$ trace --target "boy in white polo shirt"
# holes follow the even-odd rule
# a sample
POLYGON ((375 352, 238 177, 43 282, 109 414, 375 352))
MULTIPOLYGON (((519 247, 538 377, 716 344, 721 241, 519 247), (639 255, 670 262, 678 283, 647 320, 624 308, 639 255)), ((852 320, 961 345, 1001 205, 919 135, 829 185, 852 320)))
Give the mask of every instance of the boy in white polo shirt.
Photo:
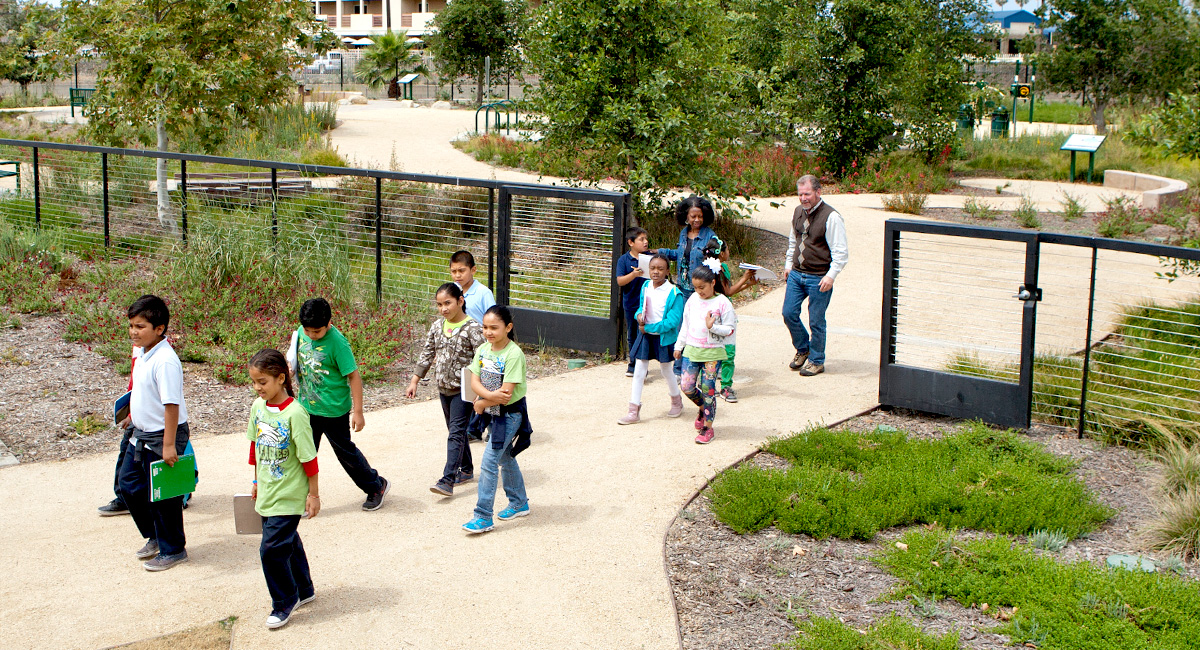
POLYGON ((464 310, 471 319, 481 324, 485 312, 496 303, 494 296, 489 288, 474 279, 476 264, 473 256, 469 251, 459 250, 451 255, 450 270, 452 278, 461 288, 465 301, 464 310))
POLYGON ((133 432, 119 474, 120 493, 146 543, 135 555, 146 561, 142 566, 149 571, 163 571, 187 560, 182 512, 183 498, 177 497, 156 502, 150 501, 150 464, 160 459, 173 466, 187 445, 189 437, 186 408, 182 393, 182 367, 177 355, 165 337, 169 319, 169 309, 162 299, 153 295, 143 295, 128 308, 129 332, 137 360, 133 367, 130 406, 130 416, 133 432))

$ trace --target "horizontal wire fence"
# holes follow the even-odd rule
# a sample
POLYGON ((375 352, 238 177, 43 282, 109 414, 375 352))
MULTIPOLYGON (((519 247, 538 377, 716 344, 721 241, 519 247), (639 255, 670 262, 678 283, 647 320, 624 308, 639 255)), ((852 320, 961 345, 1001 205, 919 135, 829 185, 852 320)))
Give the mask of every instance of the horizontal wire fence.
MULTIPOLYGON (((497 232, 497 190, 514 185, 488 181, 180 155, 164 160, 166 208, 159 213, 156 157, 118 154, 120 150, 91 147, 74 150, 42 142, 37 146, 0 142, 0 160, 20 163, 20 177, 0 178, 0 226, 34 233, 84 258, 159 259, 178 254, 211 266, 217 276, 239 255, 288 257, 292 268, 314 273, 346 290, 346 298, 377 296, 380 300, 432 303, 433 291, 447 280, 450 254, 464 248, 476 257, 476 279, 494 285, 502 272, 510 282, 512 304, 541 310, 613 319, 612 265, 616 208, 610 192, 594 201, 520 195, 513 202, 510 233, 497 232), (496 237, 510 236, 513 255, 503 269, 495 264, 496 237)), ((589 190, 572 191, 588 198, 589 190)))
POLYGON ((898 283, 895 298, 897 306, 895 362, 912 367, 975 375, 980 366, 997 369, 990 377, 1016 383, 1021 349, 1022 303, 1012 297, 1023 280, 1025 244, 1016 242, 999 242, 921 233, 903 233, 897 269, 898 283), (996 262, 982 266, 974 263, 986 255, 996 262))
MULTIPOLYGON (((1034 337, 1031 416, 1036 421, 1086 431, 1109 440, 1126 442, 1169 433, 1200 441, 1200 261, 1200 250, 1042 233, 1037 244, 1037 276, 1042 298, 1037 305, 1034 337)), ((893 256, 894 362, 903 366, 1019 384, 1022 349, 1022 301, 1014 296, 1026 275, 1026 243, 983 238, 902 231, 898 250, 893 256)))

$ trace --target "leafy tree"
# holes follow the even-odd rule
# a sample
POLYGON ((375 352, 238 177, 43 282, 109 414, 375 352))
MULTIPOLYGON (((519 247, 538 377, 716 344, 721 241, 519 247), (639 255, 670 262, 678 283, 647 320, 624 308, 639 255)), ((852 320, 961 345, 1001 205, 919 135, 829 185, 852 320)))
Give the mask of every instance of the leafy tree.
POLYGON ((355 71, 355 76, 362 82, 373 88, 387 86, 388 98, 398 98, 401 94, 398 82, 399 76, 413 72, 427 73, 419 53, 414 50, 415 43, 408 43, 406 38, 389 30, 386 34, 373 37, 374 44, 365 49, 355 71))
POLYGON ((708 150, 722 150, 735 132, 726 94, 732 80, 726 42, 728 24, 717 0, 547 0, 539 10, 529 31, 528 55, 532 71, 540 76, 540 85, 532 91, 532 108, 546 117, 543 145, 565 152, 592 150, 609 157, 625 170, 624 180, 638 210, 644 207, 643 198, 653 204, 670 187, 689 186, 701 192, 712 187, 723 193, 721 179, 708 176, 702 158, 708 150))
POLYGON ((431 24, 437 31, 428 37, 429 47, 441 72, 448 77, 470 76, 476 79, 476 104, 483 104, 485 58, 491 57, 491 70, 496 73, 518 71, 520 62, 518 47, 526 10, 525 0, 453 0, 439 13, 431 24))
MULTIPOLYGON (((154 124, 156 148, 166 151, 170 137, 178 137, 184 128, 197 133, 210 148, 220 142, 229 124, 241 124, 262 107, 284 102, 295 89, 288 72, 310 59, 299 53, 303 49, 327 49, 334 38, 322 23, 316 21, 310 4, 304 0, 66 0, 64 7, 67 18, 65 33, 57 46, 60 52, 73 55, 81 44, 88 44, 107 61, 84 114, 89 118, 87 133, 97 141, 108 141, 132 127, 154 124)), ((157 161, 158 219, 163 226, 174 227, 169 215, 165 160, 157 161)))
POLYGON ((1056 26, 1058 43, 1054 49, 1039 55, 1038 62, 1046 83, 1054 89, 1082 94, 1091 104, 1093 122, 1099 134, 1107 131, 1105 111, 1117 99, 1139 100, 1149 97, 1160 101, 1195 80, 1195 51, 1200 45, 1194 35, 1194 21, 1184 0, 1050 0, 1038 11, 1044 15, 1047 26, 1056 26))
POLYGON ((1200 158, 1200 95, 1173 95, 1167 103, 1146 115, 1131 127, 1126 135, 1130 140, 1140 145, 1161 150, 1166 153, 1194 159, 1200 158))
POLYGON ((782 65, 796 72, 789 92, 781 93, 775 105, 778 110, 812 126, 811 136, 827 161, 827 168, 836 173, 846 173, 865 157, 896 145, 906 131, 915 147, 931 159, 953 140, 952 120, 958 106, 967 96, 965 58, 984 54, 985 27, 973 18, 985 8, 979 0, 838 0, 792 11, 790 22, 802 32, 790 40, 782 65))
POLYGON ((48 80, 61 76, 61 69, 56 60, 42 53, 46 34, 56 31, 60 24, 60 13, 57 8, 34 0, 0 2, 0 77, 19 84, 23 94, 27 94, 29 83, 48 80))

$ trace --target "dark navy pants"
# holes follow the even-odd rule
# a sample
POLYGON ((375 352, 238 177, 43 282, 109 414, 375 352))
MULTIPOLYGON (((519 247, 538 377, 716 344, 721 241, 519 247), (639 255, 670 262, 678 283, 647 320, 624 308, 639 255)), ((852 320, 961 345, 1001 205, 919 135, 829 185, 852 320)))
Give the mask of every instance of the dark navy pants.
POLYGON ((291 611, 298 601, 313 595, 314 591, 307 559, 300 536, 297 531, 300 515, 263 517, 263 531, 260 549, 260 555, 263 571, 272 602, 273 611, 291 611))

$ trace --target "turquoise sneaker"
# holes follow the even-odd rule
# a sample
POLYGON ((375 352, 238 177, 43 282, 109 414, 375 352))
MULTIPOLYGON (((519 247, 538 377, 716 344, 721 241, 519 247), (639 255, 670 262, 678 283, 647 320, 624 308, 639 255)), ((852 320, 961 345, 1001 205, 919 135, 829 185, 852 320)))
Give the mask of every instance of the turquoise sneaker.
POLYGON ((477 517, 468 522, 461 527, 470 534, 478 534, 487 532, 494 529, 493 521, 477 517))
POLYGON ((511 520, 512 519, 529 515, 530 511, 528 503, 519 509, 515 509, 510 506, 506 508, 497 514, 496 518, 503 521, 511 520))

